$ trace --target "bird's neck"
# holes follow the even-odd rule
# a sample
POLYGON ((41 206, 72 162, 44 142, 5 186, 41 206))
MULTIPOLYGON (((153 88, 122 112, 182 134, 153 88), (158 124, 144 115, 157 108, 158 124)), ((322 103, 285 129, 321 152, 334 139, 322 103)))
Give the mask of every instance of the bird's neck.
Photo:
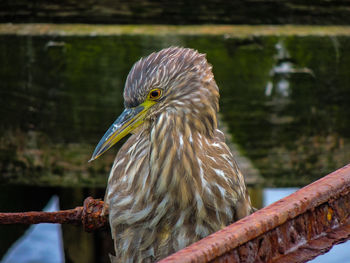
POLYGON ((161 197, 168 194, 174 197, 180 207, 184 208, 190 205, 191 200, 194 200, 196 193, 194 189, 203 187, 200 185, 194 185, 201 181, 199 178, 203 172, 200 165, 201 161, 198 157, 198 154, 201 150, 200 142, 204 137, 208 138, 212 137, 216 126, 216 112, 212 111, 212 115, 208 114, 206 120, 205 113, 201 120, 196 118, 194 114, 177 110, 172 111, 171 109, 159 115, 152 126, 150 137, 151 146, 150 159, 150 175, 155 183, 156 194, 161 197))

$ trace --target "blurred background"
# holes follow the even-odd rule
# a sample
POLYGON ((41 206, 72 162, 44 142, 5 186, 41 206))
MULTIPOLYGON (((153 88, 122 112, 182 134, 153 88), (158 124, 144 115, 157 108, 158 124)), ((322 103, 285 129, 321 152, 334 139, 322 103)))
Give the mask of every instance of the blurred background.
MULTIPOLYGON (((345 165, 350 162, 350 26, 350 3, 346 1, 282 1, 225 1, 221 0, 189 1, 41 1, 0 1, 0 211, 60 210, 81 206, 85 197, 103 198, 108 173, 120 143, 93 163, 87 163, 98 141, 123 108, 122 93, 126 77, 132 65, 141 57, 169 46, 180 46, 193 48, 207 55, 221 93, 220 108, 220 124, 244 174, 255 206, 260 208, 345 165)), ((43 225, 33 227, 19 226, 0 226, 0 259, 4 262, 108 262, 108 252, 113 252, 108 229, 86 234, 81 227, 66 225, 43 225)), ((319 257, 313 262, 345 262, 349 255, 350 242, 337 246, 324 256, 319 257)))

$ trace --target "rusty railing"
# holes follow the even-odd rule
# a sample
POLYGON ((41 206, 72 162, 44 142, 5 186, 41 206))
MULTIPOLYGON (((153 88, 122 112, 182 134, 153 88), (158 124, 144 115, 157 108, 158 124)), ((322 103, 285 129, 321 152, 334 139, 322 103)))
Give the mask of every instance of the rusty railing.
POLYGON ((221 230, 195 243, 160 261, 162 263, 179 262, 183 263, 218 262, 305 262, 321 254, 325 253, 334 245, 350 239, 350 163, 348 165, 332 173, 288 196, 221 230))
POLYGON ((0 213, 0 224, 30 224, 49 223, 53 223, 83 225, 86 232, 91 232, 97 229, 105 227, 107 224, 107 216, 101 216, 103 205, 103 201, 98 199, 94 199, 91 197, 86 198, 82 207, 76 207, 75 209, 56 211, 58 212, 29 212, 7 213, 0 213))

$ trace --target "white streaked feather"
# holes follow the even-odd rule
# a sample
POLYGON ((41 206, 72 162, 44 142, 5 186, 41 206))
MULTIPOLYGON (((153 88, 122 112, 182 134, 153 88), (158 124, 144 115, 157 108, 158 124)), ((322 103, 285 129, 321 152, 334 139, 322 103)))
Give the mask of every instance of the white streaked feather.
POLYGON ((203 237, 207 236, 208 234, 209 236, 209 232, 208 228, 207 228, 202 225, 198 223, 196 225, 195 232, 198 236, 203 237))

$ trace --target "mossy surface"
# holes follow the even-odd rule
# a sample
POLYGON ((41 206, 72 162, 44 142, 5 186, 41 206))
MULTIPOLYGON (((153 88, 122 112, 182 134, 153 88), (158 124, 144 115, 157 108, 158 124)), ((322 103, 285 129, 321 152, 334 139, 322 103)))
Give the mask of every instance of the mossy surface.
POLYGON ((101 36, 141 35, 162 36, 198 36, 213 35, 229 37, 242 38, 253 36, 344 36, 350 36, 350 27, 346 25, 280 25, 189 25, 162 25, 146 24, 138 25, 134 24, 122 25, 111 25, 101 24, 97 25, 91 24, 58 24, 42 23, 34 24, 28 23, 22 24, 4 23, 0 24, 0 35, 7 35, 42 36, 88 36, 92 37, 101 36))
MULTIPOLYGON (((151 52, 173 45, 191 47, 205 53, 214 70, 215 77, 221 91, 221 112, 235 143, 239 145, 241 152, 251 159, 269 185, 304 185, 347 163, 350 159, 350 37, 344 27, 339 35, 322 33, 312 34, 304 28, 303 34, 270 33, 254 34, 250 31, 238 35, 227 33, 184 33, 187 29, 176 28, 179 31, 160 31, 159 35, 155 33, 105 34, 61 34, 49 34, 43 29, 44 34, 30 34, 4 33, 0 35, 0 115, 0 183, 20 183, 40 185, 103 186, 119 144, 96 161, 87 163, 96 144, 109 126, 123 109, 122 91, 127 74, 135 61, 151 52)), ((148 30, 157 31, 157 26, 148 30)), ((316 26, 313 32, 319 32, 316 26)))

